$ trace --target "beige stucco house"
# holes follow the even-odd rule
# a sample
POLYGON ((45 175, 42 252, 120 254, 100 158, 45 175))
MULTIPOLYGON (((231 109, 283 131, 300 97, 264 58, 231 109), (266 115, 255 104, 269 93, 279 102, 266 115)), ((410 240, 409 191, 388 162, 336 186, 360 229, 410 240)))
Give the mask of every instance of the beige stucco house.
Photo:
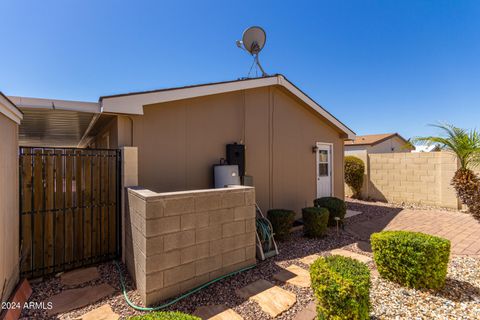
POLYGON ((262 78, 250 79, 177 88, 100 97, 102 113, 92 128, 90 140, 85 144, 95 147, 105 147, 114 148, 126 145, 138 147, 138 168, 139 185, 159 192, 210 188, 213 184, 211 167, 225 157, 225 145, 234 142, 246 145, 246 175, 252 176, 258 202, 263 209, 274 208, 290 208, 300 212, 301 208, 311 204, 313 199, 320 196, 344 197, 343 180, 343 149, 345 140, 354 138, 354 133, 327 111, 281 75, 262 78))
POLYGON ((410 144, 410 142, 397 133, 388 133, 384 134, 377 134, 357 136, 352 140, 345 141, 345 150, 347 153, 351 151, 353 152, 364 151, 371 154, 376 153, 389 153, 406 152, 410 152, 415 149, 413 145, 410 144))
MULTIPOLYGON (((75 170, 67 170, 65 181, 75 180, 82 192, 96 195, 110 189, 111 171, 102 166, 105 149, 121 149, 115 152, 116 192, 115 217, 121 219, 108 224, 115 236, 112 254, 123 259, 145 304, 152 304, 233 271, 254 265, 256 261, 255 203, 264 211, 271 208, 293 209, 300 215, 302 207, 311 206, 315 198, 326 196, 344 197, 344 140, 355 139, 355 133, 280 74, 266 77, 100 97, 99 102, 84 102, 18 97, 10 98, 24 113, 24 120, 19 130, 20 144, 35 147, 58 146, 66 157, 65 166, 70 169, 75 156, 75 170), (227 145, 236 144, 245 151, 244 175, 249 186, 214 189, 213 167, 227 157, 227 145), (95 150, 66 151, 66 147, 90 148, 95 150), (82 154, 97 157, 95 161, 77 157, 82 154)), ((75 247, 90 255, 89 246, 82 241, 75 247)), ((102 227, 92 218, 87 226, 91 230, 102 227)), ((43 163, 36 161, 36 167, 40 168, 43 163)))
POLYGON ((0 91, 0 136, 2 141, 0 145, 0 248, 0 298, 1 302, 6 301, 17 283, 19 276, 19 236, 17 232, 11 232, 19 229, 19 216, 18 212, 19 208, 18 189, 19 178, 18 171, 18 126, 23 116, 21 111, 4 95, 0 91))
POLYGON ((213 185, 212 166, 225 156, 225 145, 231 143, 245 144, 246 150, 246 175, 252 176, 258 202, 263 210, 275 207, 290 208, 300 212, 301 208, 311 204, 314 198, 329 195, 344 198, 343 173, 344 140, 356 138, 354 132, 280 74, 267 77, 247 79, 101 97, 97 103, 11 97, 13 101, 24 110, 27 125, 20 129, 21 144, 31 145, 71 145, 80 147, 115 148, 126 146, 138 146, 138 185, 160 192, 209 188, 213 185), (38 139, 36 124, 48 123, 48 127, 61 126, 58 130, 49 130, 38 139), (55 136, 54 132, 62 132, 65 137, 55 136))

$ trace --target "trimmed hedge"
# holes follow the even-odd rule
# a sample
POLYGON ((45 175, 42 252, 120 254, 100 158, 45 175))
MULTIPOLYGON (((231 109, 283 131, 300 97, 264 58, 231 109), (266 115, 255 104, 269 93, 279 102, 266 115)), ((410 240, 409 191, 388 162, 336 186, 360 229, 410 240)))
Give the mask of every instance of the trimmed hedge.
POLYGON ((363 182, 365 169, 365 165, 363 161, 359 158, 354 156, 346 156, 344 160, 345 182, 351 189, 353 194, 352 197, 355 198, 360 198, 363 182))
POLYGON ((367 265, 351 258, 336 255, 318 258, 312 265, 310 269, 311 282, 314 294, 318 301, 317 308, 317 313, 318 319, 369 319, 369 315, 370 303, 369 299, 370 283, 370 271, 367 265))
POLYGON ((314 207, 320 207, 327 208, 330 214, 328 224, 330 226, 335 226, 336 224, 335 217, 339 217, 343 221, 345 215, 347 210, 346 205, 344 201, 335 197, 325 197, 319 198, 314 200, 314 207))
POLYGON ((325 208, 313 207, 302 208, 302 216, 304 224, 304 234, 308 237, 320 237, 325 235, 327 228, 329 213, 328 209, 325 208))
POLYGON ((450 241, 442 238, 418 232, 398 231, 385 231, 371 234, 371 244, 375 262, 380 275, 385 278, 403 285, 409 287, 420 289, 439 289, 443 287, 445 283, 450 252, 450 241))
POLYGON ((201 320, 201 318, 183 313, 179 312, 153 312, 148 314, 137 316, 131 317, 128 319, 133 320, 201 320))
POLYGON ((267 211, 267 217, 271 223, 275 234, 275 238, 279 240, 284 240, 288 238, 290 234, 290 230, 292 226, 295 219, 295 212, 290 210, 280 209, 272 209, 267 211))

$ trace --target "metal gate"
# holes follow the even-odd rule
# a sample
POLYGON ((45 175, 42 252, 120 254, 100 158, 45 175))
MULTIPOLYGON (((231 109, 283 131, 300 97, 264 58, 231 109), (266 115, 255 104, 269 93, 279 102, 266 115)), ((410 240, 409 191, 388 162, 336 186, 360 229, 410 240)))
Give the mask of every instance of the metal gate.
POLYGON ((111 149, 95 149, 19 147, 20 182, 20 225, 21 275, 28 277, 42 276, 117 258, 120 253, 120 151, 111 149))

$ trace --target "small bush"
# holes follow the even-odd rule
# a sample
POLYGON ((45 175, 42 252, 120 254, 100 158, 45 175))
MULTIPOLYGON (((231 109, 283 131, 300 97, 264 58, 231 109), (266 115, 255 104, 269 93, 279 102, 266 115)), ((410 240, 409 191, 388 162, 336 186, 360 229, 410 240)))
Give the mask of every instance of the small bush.
POLYGON ((295 212, 290 210, 278 209, 272 209, 267 212, 267 218, 271 223, 275 234, 275 238, 279 240, 283 240, 287 238, 290 234, 290 230, 292 226, 295 219, 295 212))
POLYGON ((339 217, 342 221, 347 211, 345 201, 334 197, 322 197, 324 198, 314 199, 314 207, 322 207, 328 209, 329 213, 329 221, 327 225, 332 226, 336 225, 335 217, 339 217))
POLYGON ((384 231, 371 235, 371 244, 375 262, 379 273, 382 277, 406 286, 420 289, 424 288, 433 289, 439 289, 444 286, 446 277, 450 250, 450 241, 446 239, 417 232, 399 231, 384 231))
POLYGON ((365 165, 362 159, 352 156, 346 156, 344 160, 345 182, 351 189, 353 194, 352 197, 355 198, 360 198, 363 182, 365 169, 365 165))
POLYGON ((310 269, 311 282, 314 294, 318 301, 317 308, 318 319, 369 319, 369 312, 370 304, 369 300, 370 282, 370 272, 368 268, 365 264, 350 258, 336 255, 326 257, 322 257, 316 260, 312 265, 310 269))
POLYGON ((131 317, 128 319, 133 320, 202 320, 198 317, 179 312, 153 312, 148 314, 137 316, 131 317))
POLYGON ((324 235, 327 229, 329 213, 328 209, 324 208, 314 207, 302 208, 302 214, 304 225, 304 232, 306 236, 311 237, 320 237, 324 235))

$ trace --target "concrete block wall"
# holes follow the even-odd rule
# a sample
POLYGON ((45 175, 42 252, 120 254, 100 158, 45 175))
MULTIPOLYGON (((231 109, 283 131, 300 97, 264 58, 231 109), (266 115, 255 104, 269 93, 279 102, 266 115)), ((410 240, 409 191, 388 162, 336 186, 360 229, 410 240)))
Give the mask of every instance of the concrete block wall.
POLYGON ((458 166, 457 160, 452 154, 445 152, 433 152, 429 153, 395 153, 373 154, 368 154, 368 198, 376 200, 399 203, 412 203, 433 206, 455 208, 459 209, 459 203, 455 191, 450 183, 458 166))
POLYGON ((246 187, 200 190, 164 193, 158 193, 138 188, 128 188, 128 208, 125 219, 125 261, 128 269, 133 277, 144 304, 149 305, 170 298, 207 282, 215 278, 251 265, 255 264, 255 188, 246 187))

